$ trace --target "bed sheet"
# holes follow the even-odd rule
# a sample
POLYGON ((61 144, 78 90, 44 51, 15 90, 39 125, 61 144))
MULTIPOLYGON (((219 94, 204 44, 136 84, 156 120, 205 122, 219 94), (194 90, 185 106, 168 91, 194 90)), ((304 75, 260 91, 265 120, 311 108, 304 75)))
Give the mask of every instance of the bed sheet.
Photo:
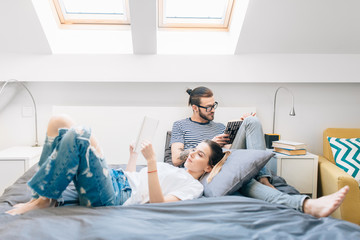
POLYGON ((349 239, 360 239, 360 226, 351 223, 329 217, 320 219, 304 214, 281 205, 270 204, 263 201, 240 196, 228 196, 213 198, 203 198, 187 201, 169 203, 89 208, 73 205, 37 210, 18 216, 12 216, 4 213, 14 203, 27 201, 30 197, 30 193, 26 186, 26 182, 37 169, 33 167, 0 197, 0 239, 7 239, 341 239, 345 237, 349 239))

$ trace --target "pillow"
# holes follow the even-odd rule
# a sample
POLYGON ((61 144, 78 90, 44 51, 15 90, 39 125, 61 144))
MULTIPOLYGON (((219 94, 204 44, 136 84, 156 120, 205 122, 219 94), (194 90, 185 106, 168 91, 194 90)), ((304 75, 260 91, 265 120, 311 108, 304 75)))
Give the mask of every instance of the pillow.
POLYGON ((263 150, 257 150, 238 149, 230 151, 231 153, 226 161, 223 166, 220 172, 214 177, 210 183, 206 181, 209 174, 207 174, 200 180, 204 187, 204 196, 209 197, 217 197, 231 194, 238 190, 249 181, 258 174, 258 173, 265 165, 274 155, 274 153, 269 151, 263 150))
POLYGON ((330 144, 335 162, 338 167, 342 169, 350 175, 356 179, 360 186, 360 138, 351 138, 349 139, 343 138, 327 137, 330 144))

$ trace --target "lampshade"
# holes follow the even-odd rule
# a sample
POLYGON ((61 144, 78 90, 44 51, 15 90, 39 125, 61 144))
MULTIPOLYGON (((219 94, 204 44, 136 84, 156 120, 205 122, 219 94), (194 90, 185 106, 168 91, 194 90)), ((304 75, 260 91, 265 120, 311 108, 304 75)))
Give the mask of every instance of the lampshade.
POLYGON ((34 108, 34 112, 35 118, 34 116, 35 130, 35 145, 34 143, 33 147, 37 147, 40 146, 38 142, 38 138, 37 121, 37 110, 35 101, 33 96, 29 89, 27 88, 25 84, 15 79, 12 79, 5 81, 3 85, 0 90, 0 97, 6 86, 8 84, 13 82, 18 84, 24 88, 29 94, 32 100, 34 108))

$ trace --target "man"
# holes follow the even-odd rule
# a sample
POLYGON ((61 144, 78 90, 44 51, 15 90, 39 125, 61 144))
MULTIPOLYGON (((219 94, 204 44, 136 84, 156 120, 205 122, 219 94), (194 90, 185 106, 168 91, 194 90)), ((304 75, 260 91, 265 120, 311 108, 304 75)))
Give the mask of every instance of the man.
MULTIPOLYGON (((171 140, 170 140, 172 159, 172 163, 176 166, 182 166, 187 156, 190 149, 195 147, 200 141, 207 139, 211 139, 216 142, 221 146, 226 148, 245 149, 252 149, 265 150, 265 142, 261 124, 254 114, 246 114, 240 118, 244 121, 239 130, 231 146, 227 144, 229 140, 229 134, 224 134, 225 126, 221 123, 217 123, 213 121, 214 119, 215 110, 218 104, 215 100, 212 91, 205 87, 198 87, 192 90, 188 88, 187 93, 190 95, 188 104, 192 107, 193 112, 192 117, 177 121, 173 124, 171 140)), ((270 187, 274 187, 270 184, 269 179, 271 176, 268 170, 264 167, 259 173, 256 179, 260 182, 270 187)))

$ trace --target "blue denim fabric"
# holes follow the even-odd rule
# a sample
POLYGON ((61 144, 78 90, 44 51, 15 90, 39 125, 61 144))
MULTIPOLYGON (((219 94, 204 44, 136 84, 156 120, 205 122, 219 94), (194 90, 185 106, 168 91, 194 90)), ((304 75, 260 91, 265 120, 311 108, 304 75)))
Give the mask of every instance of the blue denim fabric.
MULTIPOLYGON (((270 203, 281 204, 287 206, 291 208, 299 211, 303 211, 303 204, 306 198, 310 198, 305 195, 289 195, 267 186, 253 179, 251 181, 240 189, 240 193, 245 196, 266 201, 270 203)), ((232 148, 266 150, 265 141, 261 123, 260 122, 257 117, 250 116, 245 119, 238 132, 235 138, 233 143, 232 148)), ((271 174, 269 170, 264 166, 259 172, 255 178, 258 180, 263 177, 267 177, 271 179, 271 174)))
POLYGON ((28 183, 28 184, 38 195, 53 199, 59 199, 67 186, 72 180, 78 193, 80 205, 87 206, 97 206, 120 205, 124 203, 131 195, 131 189, 127 179, 122 170, 115 171, 109 168, 103 158, 99 157, 90 145, 90 140, 91 130, 86 128, 79 127, 68 129, 60 129, 59 134, 53 141, 47 138, 39 163, 40 169, 28 183))
MULTIPOLYGON (((40 169, 42 165, 43 165, 54 150, 57 145, 62 138, 62 136, 66 133, 67 129, 59 129, 59 135, 56 137, 50 137, 46 136, 45 141, 40 158, 38 164, 40 169)), ((33 198, 37 198, 40 196, 34 191, 33 190, 32 197, 33 198)), ((59 202, 63 202, 63 200, 61 196, 58 200, 59 202)))
MULTIPOLYGON (((247 149, 266 150, 266 148, 264 136, 261 123, 257 117, 250 116, 245 118, 232 144, 231 148, 236 149, 247 149)), ((271 174, 269 170, 265 166, 261 169, 255 179, 259 179, 263 177, 267 177, 271 179, 271 174)))
POLYGON ((267 186, 253 179, 251 181, 240 189, 240 193, 245 196, 262 200, 266 201, 270 203, 279 204, 287 206, 298 211, 303 212, 303 204, 306 198, 310 198, 306 195, 289 195, 267 186))

